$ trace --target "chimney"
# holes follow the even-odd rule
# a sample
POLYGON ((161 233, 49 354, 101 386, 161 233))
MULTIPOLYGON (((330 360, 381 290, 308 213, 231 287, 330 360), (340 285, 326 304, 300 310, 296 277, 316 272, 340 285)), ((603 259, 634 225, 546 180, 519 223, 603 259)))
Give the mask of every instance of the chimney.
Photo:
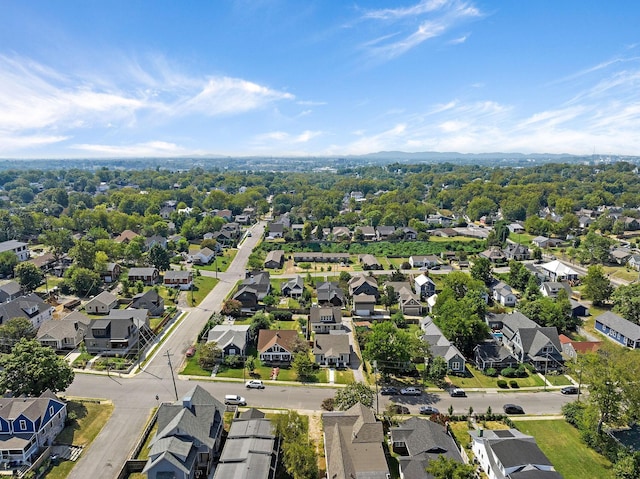
POLYGON ((182 404, 184 408, 191 409, 192 407, 192 400, 191 396, 184 396, 182 400, 182 404))

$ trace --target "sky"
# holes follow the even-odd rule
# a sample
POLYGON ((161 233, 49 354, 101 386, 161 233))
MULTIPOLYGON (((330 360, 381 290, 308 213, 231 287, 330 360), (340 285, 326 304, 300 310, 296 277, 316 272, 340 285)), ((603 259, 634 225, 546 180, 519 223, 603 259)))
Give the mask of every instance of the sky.
POLYGON ((496 152, 640 155, 640 2, 589 0, 484 1, 478 0, 176 0, 0 0, 0 158, 63 158, 166 157, 189 155, 257 156, 330 156, 357 155, 382 151, 487 153, 496 152))

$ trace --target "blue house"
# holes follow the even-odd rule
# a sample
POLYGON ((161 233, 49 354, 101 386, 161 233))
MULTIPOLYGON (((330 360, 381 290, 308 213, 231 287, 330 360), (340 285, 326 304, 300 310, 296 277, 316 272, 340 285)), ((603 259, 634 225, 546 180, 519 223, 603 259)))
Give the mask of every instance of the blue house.
POLYGON ((634 349, 640 348, 640 325, 631 322, 612 312, 608 311, 599 316, 595 320, 595 328, 601 333, 605 335, 609 338, 627 347, 634 349))
POLYGON ((0 468, 21 465, 30 465, 39 455, 42 449, 52 444, 55 438, 63 429, 67 413, 66 404, 50 391, 45 391, 39 398, 30 397, 0 398, 0 468))

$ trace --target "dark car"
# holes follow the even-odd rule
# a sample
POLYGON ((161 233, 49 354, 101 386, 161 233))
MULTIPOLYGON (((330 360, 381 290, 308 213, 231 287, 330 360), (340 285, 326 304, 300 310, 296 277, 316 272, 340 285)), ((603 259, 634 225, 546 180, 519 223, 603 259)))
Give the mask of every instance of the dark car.
POLYGON ((524 410, 521 406, 513 404, 505 404, 503 407, 504 412, 507 414, 524 414, 524 410))
POLYGON ((401 405, 391 403, 388 407, 390 413, 395 414, 401 415, 406 415, 410 414, 410 411, 408 407, 401 405))
POLYGON ((460 388, 453 388, 449 390, 449 393, 451 397, 466 397, 466 394, 464 390, 460 388))
POLYGON ((561 389, 561 393, 567 395, 571 395, 578 394, 578 387, 572 386, 566 386, 561 389))
POLYGON ((437 408, 430 406, 421 406, 419 409, 420 414, 429 415, 439 414, 439 410, 437 408))
POLYGON ((380 390, 380 394, 383 395, 395 395, 399 394, 399 390, 397 388, 393 387, 382 387, 380 390))

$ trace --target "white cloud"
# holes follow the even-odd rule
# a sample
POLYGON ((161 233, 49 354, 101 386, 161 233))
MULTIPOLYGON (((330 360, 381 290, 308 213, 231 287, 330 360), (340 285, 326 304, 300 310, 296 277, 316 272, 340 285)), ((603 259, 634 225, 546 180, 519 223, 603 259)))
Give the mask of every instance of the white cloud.
POLYGON ((10 134, 4 134, 0 132, 0 155, 8 156, 26 150, 34 149, 45 146, 51 145, 62 142, 70 138, 66 136, 34 135, 19 136, 10 134))
POLYGON ((149 142, 127 145, 84 144, 71 145, 71 149, 80 150, 97 154, 98 156, 119 157, 136 157, 159 156, 164 156, 168 157, 186 154, 195 154, 196 152, 187 150, 181 147, 176 144, 162 141, 153 141, 149 142))
POLYGON ((296 135, 281 131, 275 131, 255 136, 255 141, 263 145, 265 142, 278 143, 292 143, 297 144, 306 143, 313 139, 322 135, 323 131, 316 131, 306 130, 301 133, 296 135))
POLYGON ((417 4, 409 7, 392 9, 382 9, 370 11, 364 14, 364 18, 387 20, 408 17, 412 17, 420 15, 440 9, 447 5, 448 0, 422 0, 417 4))
POLYGON ((468 38, 469 38, 470 34, 467 34, 454 39, 448 42, 449 44, 456 45, 464 43, 468 38))

